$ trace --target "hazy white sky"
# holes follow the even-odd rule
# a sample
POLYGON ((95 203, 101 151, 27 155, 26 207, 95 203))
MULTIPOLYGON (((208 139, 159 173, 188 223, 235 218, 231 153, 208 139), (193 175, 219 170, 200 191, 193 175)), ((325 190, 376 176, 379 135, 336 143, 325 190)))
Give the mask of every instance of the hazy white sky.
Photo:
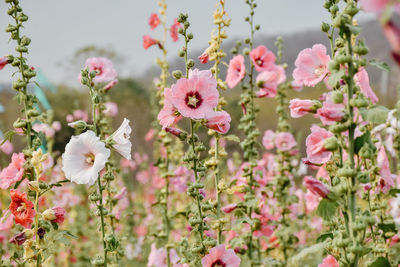
MULTIPOLYGON (((123 75, 139 75, 152 64, 159 53, 158 49, 151 48, 146 51, 142 48, 142 36, 147 33, 157 37, 162 33, 156 30, 151 32, 147 23, 150 13, 158 11, 157 0, 21 0, 21 4, 25 12, 30 18, 25 27, 25 34, 33 40, 30 46, 29 61, 32 65, 41 69, 50 80, 57 82, 73 79, 77 76, 70 77, 72 73, 63 73, 58 63, 71 56, 78 49, 84 46, 94 44, 100 46, 112 46, 120 53, 126 57, 125 68, 116 70, 123 75)), ((322 8, 323 0, 257 0, 258 6, 255 18, 257 24, 261 24, 261 33, 266 34, 286 33, 311 28, 319 28, 321 21, 328 18, 328 13, 322 8)), ((191 44, 193 48, 206 48, 212 26, 212 13, 218 0, 167 0, 168 8, 168 21, 172 24, 173 18, 182 12, 188 13, 195 39, 191 44)), ((247 35, 248 31, 248 25, 243 19, 248 13, 248 8, 244 0, 226 0, 226 8, 233 21, 228 31, 229 37, 237 37, 247 35)), ((0 55, 5 55, 11 52, 14 46, 13 42, 8 43, 9 34, 0 30, 0 55)), ((8 6, 0 0, 0 28, 4 30, 10 21, 6 13, 8 6)), ((11 73, 9 67, 0 71, 0 82, 8 81, 11 73)), ((168 44, 171 57, 175 55, 178 48, 182 43, 168 44)))

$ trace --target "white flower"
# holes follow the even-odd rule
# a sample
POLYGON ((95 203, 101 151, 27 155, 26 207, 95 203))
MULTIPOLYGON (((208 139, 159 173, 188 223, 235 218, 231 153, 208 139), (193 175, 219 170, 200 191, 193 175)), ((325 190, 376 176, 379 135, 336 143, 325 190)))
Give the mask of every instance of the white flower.
POLYGON ((396 224, 400 224, 400 194, 397 194, 396 198, 391 199, 390 201, 391 211, 390 209, 390 214, 393 218, 393 219, 396 224))
POLYGON ((119 128, 112 134, 113 146, 123 157, 129 160, 131 160, 131 147, 132 145, 130 140, 131 128, 129 125, 129 120, 125 118, 124 119, 124 120, 119 128))
POLYGON ((62 170, 64 171, 66 178, 78 184, 87 184, 91 185, 94 184, 98 177, 99 173, 104 167, 110 155, 110 150, 106 148, 104 143, 96 135, 93 131, 87 131, 77 136, 72 136, 71 140, 66 146, 64 154, 62 156, 62 163, 63 165, 62 170))

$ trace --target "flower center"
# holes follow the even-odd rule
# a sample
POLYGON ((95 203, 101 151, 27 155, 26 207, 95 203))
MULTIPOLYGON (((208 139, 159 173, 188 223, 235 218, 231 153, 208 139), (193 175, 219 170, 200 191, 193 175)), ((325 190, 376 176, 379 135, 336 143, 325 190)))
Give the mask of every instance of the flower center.
POLYGON ((85 160, 87 164, 92 165, 94 164, 95 158, 94 154, 92 153, 88 153, 86 154, 85 155, 85 160))
POLYGON ((21 213, 25 211, 26 209, 26 205, 23 201, 21 204, 20 202, 20 206, 17 208, 17 212, 21 213))
POLYGON ((199 93, 197 92, 192 92, 194 91, 187 93, 185 100, 186 105, 190 108, 192 109, 196 109, 201 105, 203 101, 199 93))
POLYGON ((219 259, 217 260, 216 261, 212 263, 211 267, 219 267, 217 266, 221 267, 225 267, 226 265, 224 262, 219 259))
POLYGON ((96 76, 103 74, 102 73, 102 68, 100 67, 95 67, 94 70, 96 72, 96 76))
POLYGON ((262 66, 263 64, 263 60, 259 58, 255 61, 258 66, 262 66))
POLYGON ((123 135, 124 139, 128 139, 129 137, 130 136, 126 133, 123 133, 123 135))
POLYGON ((314 74, 319 77, 320 76, 324 74, 325 72, 325 67, 323 65, 319 65, 314 71, 314 74))

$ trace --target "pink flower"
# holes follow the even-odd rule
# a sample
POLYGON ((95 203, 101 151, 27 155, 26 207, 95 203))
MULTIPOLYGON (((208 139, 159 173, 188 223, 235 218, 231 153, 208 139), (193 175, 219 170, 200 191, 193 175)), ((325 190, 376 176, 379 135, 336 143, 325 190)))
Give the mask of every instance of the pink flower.
POLYGON ((60 131, 62 127, 60 122, 58 121, 54 121, 51 126, 56 132, 60 131))
POLYGON ((119 80, 115 79, 111 81, 105 85, 103 89, 104 91, 108 91, 115 86, 118 82, 118 81, 119 80))
POLYGON ((334 124, 334 123, 342 120, 344 116, 344 108, 345 108, 343 104, 335 104, 329 101, 324 101, 322 107, 317 110, 317 115, 320 119, 324 126, 325 125, 330 125, 334 124))
POLYGON ((366 12, 369 12, 374 13, 378 15, 381 14, 386 7, 390 2, 390 0, 360 0, 360 4, 362 9, 366 12))
POLYGON ((328 195, 329 191, 329 190, 326 185, 310 176, 305 176, 303 182, 306 188, 316 195, 318 195, 323 198, 324 198, 328 195))
POLYGON ((230 127, 231 118, 229 114, 225 111, 218 111, 216 112, 212 111, 207 113, 205 117, 207 121, 206 123, 206 127, 223 134, 227 133, 229 131, 230 127))
POLYGON ((305 202, 306 206, 306 209, 307 213, 311 213, 313 211, 318 207, 320 200, 320 196, 311 192, 308 188, 307 191, 304 197, 305 202))
POLYGON ((237 204, 236 203, 233 203, 229 204, 221 208, 221 210, 225 213, 230 213, 236 209, 237 208, 237 204))
MULTIPOLYGON (((4 153, 8 155, 12 153, 14 148, 13 149, 13 144, 8 140, 7 140, 1 145, 0 146, 0 150, 4 153)), ((0 145, 4 140, 0 138, 0 145)))
POLYGON ((160 122, 160 123, 163 127, 164 128, 168 127, 172 127, 178 123, 182 118, 182 116, 181 116, 172 102, 173 94, 172 89, 168 88, 164 88, 164 106, 160 111, 157 118, 160 122))
POLYGON ((104 102, 105 110, 103 112, 104 115, 111 117, 116 117, 114 116, 118 115, 118 105, 116 103, 112 102, 106 102, 105 104, 104 102))
POLYGON ((259 72, 270 70, 274 67, 275 61, 276 59, 274 54, 270 51, 269 51, 267 47, 263 45, 261 45, 251 51, 249 55, 254 65, 256 70, 259 72))
POLYGON ((364 68, 360 68, 358 72, 356 73, 355 78, 356 83, 360 88, 361 91, 364 95, 365 96, 370 99, 373 104, 375 104, 377 103, 379 99, 378 98, 370 86, 368 73, 367 72, 364 68))
POLYGON ((173 41, 174 42, 178 41, 178 29, 182 27, 182 25, 175 19, 174 18, 174 22, 173 24, 170 28, 170 35, 173 41))
POLYGON ((340 267, 338 262, 337 261, 332 255, 329 255, 325 258, 324 258, 322 263, 317 266, 319 267, 340 267))
POLYGON ((64 208, 60 207, 53 207, 52 209, 48 209, 43 212, 43 216, 46 220, 59 224, 63 223, 63 222, 65 218, 65 214, 66 212, 64 208))
POLYGON ((303 84, 301 82, 294 80, 291 83, 292 89, 298 92, 302 91, 303 89, 303 84))
POLYGON ((242 55, 238 55, 233 58, 230 61, 227 73, 226 80, 227 83, 230 88, 234 88, 244 77, 245 75, 245 71, 244 58, 242 55))
POLYGON ((275 143, 278 150, 283 151, 288 151, 295 147, 297 143, 296 142, 292 134, 288 132, 281 132, 277 134, 275 138, 275 143))
POLYGON ((96 71, 96 77, 92 80, 96 83, 106 83, 116 79, 117 75, 117 73, 114 68, 112 62, 108 59, 104 57, 94 57, 92 58, 88 58, 85 63, 85 67, 88 67, 90 72, 92 71, 96 71))
POLYGON ((257 91, 257 97, 269 97, 271 98, 276 96, 277 92, 278 85, 285 81, 286 77, 284 70, 281 66, 274 66, 273 69, 259 73, 256 79, 257 83, 263 82, 262 83, 262 87, 258 93, 257 91))
POLYGON ((265 131, 262 141, 263 145, 264 145, 265 149, 270 150, 274 148, 275 146, 274 142, 275 134, 272 130, 269 130, 265 131))
POLYGON ((210 47, 206 49, 198 58, 202 64, 206 64, 208 61, 209 57, 209 53, 210 47))
POLYGON ((0 57, 0 70, 2 70, 8 63, 8 57, 6 56, 2 56, 4 57, 0 57))
MULTIPOLYGON (((167 253, 165 249, 161 248, 157 249, 154 243, 153 243, 151 247, 151 251, 149 255, 147 267, 167 267, 167 253)), ((169 253, 170 259, 172 264, 177 264, 180 259, 175 250, 176 249, 170 249, 169 253)))
POLYGON ((314 102, 311 100, 305 100, 297 99, 298 98, 290 100, 290 104, 289 108, 290 108, 291 117, 296 118, 302 117, 303 116, 307 114, 315 111, 314 102))
POLYGON ((219 245, 210 249, 209 254, 205 255, 202 259, 202 266, 205 267, 223 266, 228 267, 239 267, 240 263, 240 259, 235 253, 232 249, 227 250, 225 249, 225 245, 219 245))
POLYGON ((144 138, 146 142, 147 141, 148 142, 152 140, 155 136, 156 132, 154 128, 150 128, 146 134, 144 138))
POLYGON ((400 30, 399 28, 393 21, 389 20, 383 27, 383 31, 391 47, 394 52, 399 53, 400 51, 400 30))
POLYGON ((208 112, 212 111, 218 104, 219 93, 217 89, 217 82, 213 77, 211 71, 208 70, 200 71, 196 69, 189 74, 189 79, 183 78, 179 79, 172 87, 172 94, 173 92, 172 102, 182 116, 194 119, 203 119, 208 112))
POLYGON ((331 158, 332 152, 325 149, 324 145, 324 141, 333 135, 332 133, 318 126, 311 126, 311 133, 306 139, 306 145, 307 159, 310 163, 315 164, 324 164, 331 158))
POLYGON ((160 20, 157 14, 158 13, 152 13, 150 17, 148 22, 150 26, 151 30, 153 30, 160 24, 160 20))
POLYGON ((4 168, 0 173, 0 188, 2 189, 6 189, 10 187, 13 184, 21 180, 23 176, 24 172, 24 170, 23 166, 25 162, 24 154, 22 153, 13 153, 11 162, 8 167, 4 168))
POLYGON ((328 64, 330 60, 330 56, 326 54, 326 47, 321 44, 316 44, 311 48, 307 48, 301 51, 296 59, 295 64, 296 68, 293 72, 293 76, 297 84, 302 84, 308 86, 314 87, 318 83, 323 80, 328 73, 328 64))
POLYGON ((379 171, 380 179, 379 177, 378 187, 382 192, 387 193, 389 189, 393 187, 395 185, 394 183, 394 179, 396 176, 391 173, 389 161, 385 150, 384 146, 381 146, 377 158, 377 164, 380 169, 379 171))
POLYGON ((143 38, 143 48, 147 50, 150 47, 156 44, 159 44, 159 41, 155 39, 154 40, 151 36, 147 35, 144 35, 143 38))

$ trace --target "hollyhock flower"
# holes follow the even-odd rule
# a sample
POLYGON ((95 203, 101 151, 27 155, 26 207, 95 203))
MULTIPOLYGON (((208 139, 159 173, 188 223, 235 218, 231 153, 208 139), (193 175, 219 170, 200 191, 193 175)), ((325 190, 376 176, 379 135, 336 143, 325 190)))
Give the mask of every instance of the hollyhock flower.
POLYGON ((362 9, 366 12, 369 12, 374 13, 377 15, 381 14, 389 3, 390 3, 390 0, 360 0, 360 4, 362 9))
POLYGON ((159 43, 159 41, 155 39, 154 39, 150 36, 148 35, 144 35, 143 38, 143 48, 147 50, 150 47, 154 45, 159 43))
POLYGON ((65 152, 62 157, 63 170, 67 179, 78 184, 87 184, 92 185, 97 180, 99 173, 104 167, 110 155, 110 150, 106 148, 104 143, 96 135, 93 131, 88 131, 77 136, 72 136, 70 142, 66 145, 65 152))
POLYGON ((32 202, 27 199, 26 192, 22 193, 17 190, 11 189, 10 192, 11 198, 11 202, 9 208, 9 209, 14 216, 15 218, 15 223, 21 225, 26 228, 30 227, 33 221, 33 219, 35 215, 34 206, 32 202))
POLYGON ((158 13, 152 13, 150 17, 148 22, 150 26, 151 30, 153 30, 160 24, 160 20, 157 14, 158 13))
POLYGON ((231 88, 233 88, 243 79, 245 75, 245 71, 244 58, 242 55, 237 55, 230 60, 226 78, 227 85, 231 88))
POLYGON ((381 146, 381 147, 378 153, 377 160, 377 165, 380 169, 379 171, 380 179, 379 177, 378 187, 382 192, 387 193, 389 189, 395 185, 394 183, 394 179, 396 176, 391 173, 389 160, 388 159, 384 146, 381 146))
POLYGON ((0 219, 0 232, 3 231, 7 231, 11 229, 13 227, 14 223, 14 217, 10 212, 9 210, 5 210, 3 213, 2 217, 0 219))
MULTIPOLYGON (((151 247, 151 251, 148 258, 148 262, 147 266, 150 267, 167 267, 167 253, 165 249, 161 248, 157 249, 154 243, 153 243, 151 247)), ((180 259, 175 250, 176 249, 171 249, 169 250, 170 256, 170 260, 172 264, 177 264, 180 259)))
POLYGON ((391 47, 392 51, 392 56, 396 63, 400 65, 400 28, 391 20, 389 20, 383 27, 383 32, 385 35, 391 47))
POLYGON ((54 121, 51 126, 56 132, 60 131, 62 127, 60 121, 54 121))
POLYGON ((303 90, 303 84, 301 82, 294 80, 291 83, 291 85, 292 89, 298 92, 299 92, 303 90))
POLYGON ((174 42, 178 41, 178 29, 182 27, 182 25, 175 19, 174 18, 174 22, 170 28, 170 35, 173 41, 174 42))
POLYGON ((307 189, 307 191, 304 197, 306 208, 307 213, 311 213, 313 211, 318 207, 320 200, 320 196, 311 192, 311 190, 307 189))
POLYGON ((0 70, 2 70, 8 63, 8 57, 6 56, 2 56, 4 57, 0 57, 0 70))
POLYGON ((148 142, 152 140, 153 139, 154 139, 156 132, 154 128, 150 128, 146 134, 144 138, 146 142, 147 141, 148 142))
POLYGON ((283 151, 288 151, 295 147, 297 143, 296 142, 292 134, 288 132, 281 132, 277 134, 275 138, 275 143, 278 150, 283 151))
POLYGON ((162 109, 160 111, 157 118, 160 122, 160 123, 163 127, 163 128, 176 126, 175 125, 182 119, 182 117, 179 113, 174 105, 173 106, 172 100, 173 94, 172 89, 168 88, 164 88, 164 105, 162 109))
POLYGON ((307 100, 297 99, 298 98, 290 100, 290 104, 289 108, 290 108, 291 117, 296 118, 297 118, 301 117, 309 113, 315 112, 314 102, 311 100, 307 100))
POLYGON ((226 250, 225 245, 219 245, 209 250, 209 254, 205 255, 202 259, 202 266, 205 267, 223 266, 228 267, 239 267, 240 263, 240 258, 235 254, 234 250, 230 249, 226 250))
POLYGON ((358 72, 356 74, 354 78, 356 82, 356 83, 360 88, 361 91, 364 95, 365 96, 370 99, 373 104, 375 104, 377 103, 379 99, 378 98, 370 86, 368 73, 367 72, 364 68, 360 68, 358 72))
POLYGON ((392 216, 395 223, 400 225, 400 194, 397 194, 395 198, 390 199, 390 215, 392 216))
POLYGON ((112 62, 108 59, 104 57, 94 57, 92 58, 88 58, 85 63, 85 67, 88 67, 90 72, 92 71, 96 71, 96 77, 92 80, 96 83, 106 83, 116 79, 117 75, 117 73, 114 68, 112 62))
POLYGON ((0 173, 0 188, 2 189, 6 189, 10 187, 13 184, 21 180, 23 176, 24 172, 24 170, 23 166, 25 162, 24 154, 22 153, 13 153, 12 157, 11 162, 8 167, 4 168, 0 173))
POLYGON ((237 204, 236 203, 233 203, 226 205, 220 209, 225 213, 230 213, 236 209, 237 208, 237 204))
MULTIPOLYGON (((1 145, 0 146, 0 150, 4 153, 8 155, 12 153, 14 148, 13 149, 13 144, 8 140, 7 140, 1 145)), ((0 137, 0 144, 5 140, 3 140, 0 137)))
MULTIPOLYGON (((13 236, 9 241, 9 243, 12 243, 20 246, 27 240, 27 236, 25 231, 21 232, 20 232, 13 236)), ((29 230, 31 234, 32 232, 32 230, 28 229, 28 232, 29 230)), ((32 237, 32 234, 31 235, 32 237)))
POLYGON ((261 45, 251 51, 249 55, 254 65, 256 70, 259 72, 270 70, 275 66, 275 60, 276 60, 275 56, 266 46, 262 45, 261 45))
POLYGON ((321 121, 323 125, 329 125, 336 124, 334 123, 340 121, 343 119, 344 115, 344 108, 345 108, 343 104, 335 104, 329 101, 324 101, 322 107, 317 110, 317 112, 316 116, 318 116, 321 121))
POLYGON ((331 158, 332 152, 327 150, 324 146, 324 141, 334 135, 332 133, 318 126, 311 126, 311 133, 306 139, 306 145, 307 159, 310 163, 315 164, 323 164, 327 162, 331 158))
POLYGON ((179 79, 172 87, 172 91, 173 95, 172 99, 172 103, 177 109, 182 116, 194 119, 203 119, 207 113, 213 110, 218 104, 219 93, 217 89, 217 83, 209 70, 199 71, 196 69, 189 74, 189 79, 183 78, 179 79))
POLYGON ((118 105, 116 103, 112 102, 106 102, 105 104, 104 102, 105 110, 104 109, 103 114, 110 117, 114 117, 118 115, 118 105))
POLYGON ((256 79, 257 83, 258 84, 262 82, 262 86, 257 94, 257 97, 267 97, 272 98, 276 96, 278 87, 278 82, 279 74, 274 71, 264 71, 260 73, 259 73, 256 79))
POLYGON ((51 138, 55 136, 55 130, 47 124, 43 123, 35 123, 32 127, 33 130, 37 132, 41 132, 45 134, 45 136, 51 138))
POLYGON ((106 84, 103 88, 104 91, 108 91, 115 86, 118 82, 118 81, 119 80, 115 79, 111 81, 106 84))
POLYGON ((208 62, 209 56, 210 51, 211 47, 209 47, 198 57, 199 61, 203 64, 206 64, 208 62))
POLYGON ((326 185, 310 176, 305 176, 303 182, 306 188, 316 195, 318 195, 324 198, 328 195, 329 191, 329 190, 326 185))
POLYGON ((230 127, 231 118, 229 114, 225 111, 221 111, 213 112, 215 111, 211 111, 206 114, 205 119, 207 120, 206 125, 206 127, 222 134, 224 134, 228 132, 230 127))
POLYGON ((274 140, 275 136, 275 134, 272 130, 268 130, 266 131, 265 132, 262 141, 263 146, 264 144, 265 149, 270 150, 274 148, 275 146, 274 140))
POLYGON ((332 255, 328 255, 327 257, 323 259, 322 263, 317 266, 319 267, 340 267, 338 262, 337 261, 332 255))
POLYGON ((43 214, 42 214, 44 219, 55 223, 60 224, 64 221, 65 215, 66 212, 64 208, 60 207, 53 207, 52 209, 48 209, 43 212, 43 214))
POLYGON ((308 86, 314 87, 318 83, 323 80, 328 73, 328 64, 331 56, 327 55, 326 47, 321 44, 316 44, 311 48, 307 48, 301 51, 298 56, 295 62, 296 69, 293 72, 293 76, 297 84, 302 84, 308 86))
POLYGON ((129 125, 129 120, 125 118, 124 119, 121 125, 111 136, 113 143, 113 148, 114 148, 125 158, 129 160, 131 159, 131 147, 132 145, 130 140, 131 128, 129 125))

